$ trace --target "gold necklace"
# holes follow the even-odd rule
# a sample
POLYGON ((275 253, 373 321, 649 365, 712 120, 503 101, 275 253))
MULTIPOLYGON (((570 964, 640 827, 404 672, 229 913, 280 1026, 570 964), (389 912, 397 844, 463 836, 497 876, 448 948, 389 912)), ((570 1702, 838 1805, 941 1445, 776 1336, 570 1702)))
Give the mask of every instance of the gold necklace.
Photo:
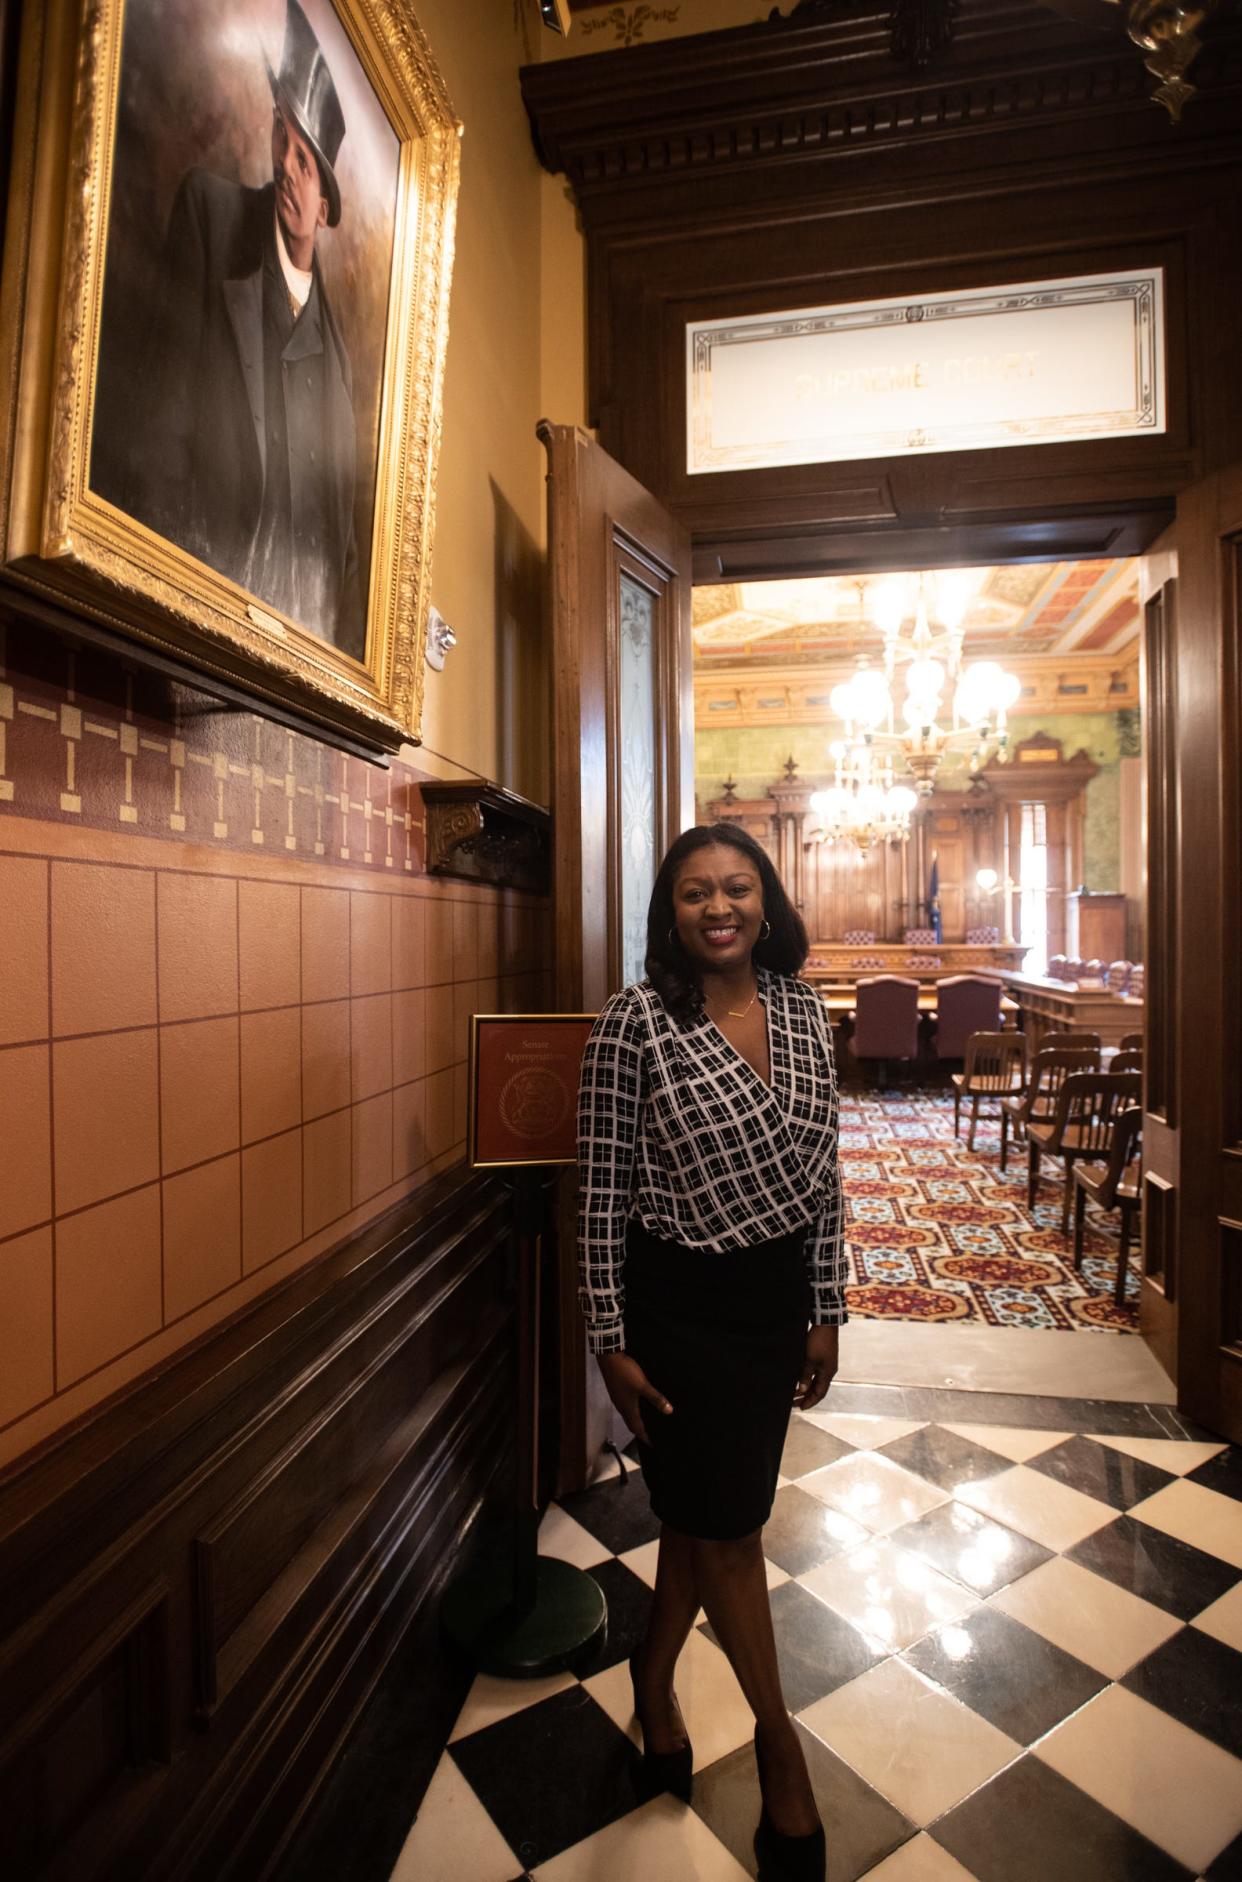
POLYGON ((757 982, 750 1001, 745 1008, 738 1010, 726 1008, 725 1012, 728 1017, 742 1018, 746 1017, 752 1009, 758 997, 759 990, 757 982))

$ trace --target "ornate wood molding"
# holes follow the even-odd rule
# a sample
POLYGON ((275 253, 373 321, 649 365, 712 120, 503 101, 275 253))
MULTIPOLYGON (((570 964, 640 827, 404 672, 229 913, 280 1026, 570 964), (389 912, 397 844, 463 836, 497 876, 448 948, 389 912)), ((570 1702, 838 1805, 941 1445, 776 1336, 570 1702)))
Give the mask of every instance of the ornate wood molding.
POLYGON ((548 810, 499 785, 482 779, 463 782, 426 781, 420 786, 426 809, 426 869, 430 873, 546 893, 550 884, 551 818, 548 810))
MULTIPOLYGON (((608 53, 524 68, 521 84, 540 157, 547 169, 566 172, 589 221, 617 191, 639 183, 663 187, 690 173, 841 159, 856 171, 860 153, 969 137, 977 146, 980 131, 1059 120, 1104 122, 1121 110, 1150 111, 1147 75, 1125 33, 1123 16, 1102 8, 1098 25, 1087 26, 1033 0, 861 0, 853 6, 820 2, 748 27, 669 40, 629 50, 623 63, 608 53)), ((1235 92, 1242 83, 1242 31, 1220 20, 1198 58, 1196 77, 1206 130, 1211 93, 1235 92)), ((1179 146, 1161 144, 1152 161, 1180 162, 1179 146)))

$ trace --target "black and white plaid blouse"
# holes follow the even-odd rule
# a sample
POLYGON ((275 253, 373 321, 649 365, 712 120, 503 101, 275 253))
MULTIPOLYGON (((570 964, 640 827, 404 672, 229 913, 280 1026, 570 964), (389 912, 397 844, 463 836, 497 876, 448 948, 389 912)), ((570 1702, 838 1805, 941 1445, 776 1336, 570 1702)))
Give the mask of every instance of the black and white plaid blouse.
POLYGON ((771 1074, 770 1088, 704 1014, 683 1022, 672 1019, 649 982, 628 986, 606 1003, 588 1040, 582 1064, 578 1121, 580 1184, 579 1239, 580 1297, 593 1353, 623 1351, 625 1232, 631 1216, 657 1238, 724 1253, 809 1227, 806 1247, 814 1325, 845 1322, 842 1210, 837 1160, 838 1102, 830 1032, 823 1003, 807 983, 758 968, 759 995, 766 1005, 771 1074))

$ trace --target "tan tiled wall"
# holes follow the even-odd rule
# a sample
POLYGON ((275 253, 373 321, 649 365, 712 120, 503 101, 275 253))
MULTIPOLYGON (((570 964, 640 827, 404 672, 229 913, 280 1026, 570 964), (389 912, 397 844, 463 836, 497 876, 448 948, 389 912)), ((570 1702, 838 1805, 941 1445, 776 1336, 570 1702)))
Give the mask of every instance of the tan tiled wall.
POLYGON ((306 862, 241 857, 193 846, 6 817, 0 825, 0 1456, 3 1463, 163 1359, 464 1154, 468 1020, 472 1011, 537 1010, 547 1005, 544 903, 426 877, 391 881, 306 862))

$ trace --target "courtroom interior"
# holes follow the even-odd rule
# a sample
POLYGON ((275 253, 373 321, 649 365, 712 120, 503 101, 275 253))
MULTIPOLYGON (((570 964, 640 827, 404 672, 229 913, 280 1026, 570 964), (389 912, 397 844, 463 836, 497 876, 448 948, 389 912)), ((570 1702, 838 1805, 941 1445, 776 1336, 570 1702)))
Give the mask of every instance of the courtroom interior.
POLYGON ((762 1549, 780 1676, 838 1882, 1231 1882, 1242 1876, 1242 757, 1242 13, 1217 0, 0 0, 0 1849, 16 1882, 797 1882, 755 1839, 765 1804, 752 1710, 704 1610, 676 1669, 694 1771, 688 1798, 653 1783, 631 1673, 654 1600, 660 1532, 635 1444, 587 1351, 578 1293, 573 1105, 583 1039, 608 999, 646 974, 648 908, 662 855, 692 825, 738 826, 765 852, 799 916, 836 1063, 848 1318, 828 1398, 791 1418, 762 1549))

